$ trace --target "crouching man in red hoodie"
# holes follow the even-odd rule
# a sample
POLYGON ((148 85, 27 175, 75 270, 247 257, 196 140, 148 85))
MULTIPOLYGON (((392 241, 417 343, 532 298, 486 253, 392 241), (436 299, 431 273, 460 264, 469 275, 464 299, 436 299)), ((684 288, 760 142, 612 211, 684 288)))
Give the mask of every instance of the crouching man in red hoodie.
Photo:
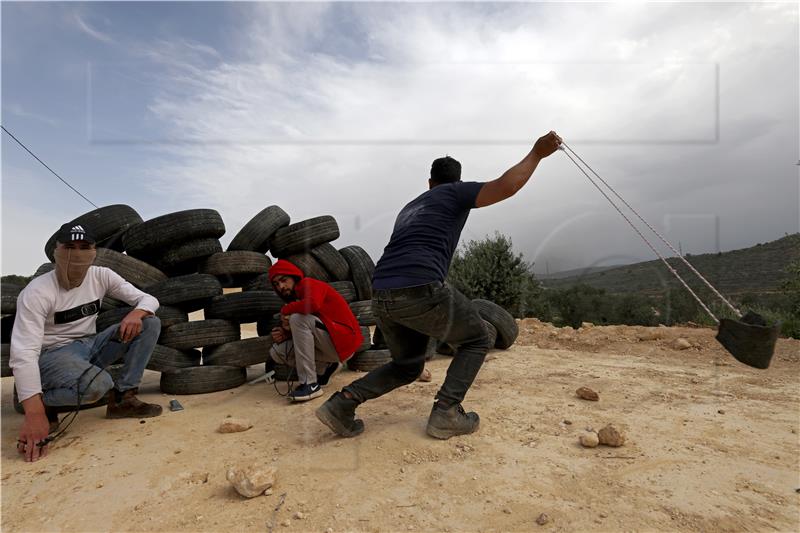
POLYGON ((274 290, 286 303, 281 310, 282 324, 272 330, 273 344, 271 350, 272 364, 276 362, 296 367, 300 384, 288 395, 291 401, 306 401, 323 395, 322 388, 341 364, 351 357, 363 340, 358 322, 344 298, 327 283, 311 278, 307 278, 298 267, 286 260, 278 260, 269 270, 269 277, 274 290))

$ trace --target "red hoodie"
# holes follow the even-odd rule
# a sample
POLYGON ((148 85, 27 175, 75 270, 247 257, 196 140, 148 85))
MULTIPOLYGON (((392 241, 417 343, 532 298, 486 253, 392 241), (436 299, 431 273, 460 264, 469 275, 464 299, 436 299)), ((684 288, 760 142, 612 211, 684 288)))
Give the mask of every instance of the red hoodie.
POLYGON ((280 309, 283 315, 298 313, 305 314, 312 314, 318 317, 325 326, 337 351, 340 361, 344 362, 352 355, 363 340, 359 324, 346 301, 336 290, 326 283, 312 278, 306 278, 300 269, 288 261, 280 259, 269 270, 268 274, 271 281, 277 275, 299 276, 300 280, 295 286, 295 293, 298 300, 285 305, 280 309))

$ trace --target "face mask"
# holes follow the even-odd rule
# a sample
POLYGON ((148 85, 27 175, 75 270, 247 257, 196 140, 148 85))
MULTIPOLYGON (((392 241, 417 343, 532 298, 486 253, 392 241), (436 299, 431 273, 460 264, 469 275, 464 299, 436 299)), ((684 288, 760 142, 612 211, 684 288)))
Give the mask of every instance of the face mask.
POLYGON ((81 285, 86 276, 89 268, 94 262, 96 255, 96 249, 85 250, 60 248, 58 246, 55 251, 55 269, 58 282, 60 286, 66 290, 70 290, 81 285))

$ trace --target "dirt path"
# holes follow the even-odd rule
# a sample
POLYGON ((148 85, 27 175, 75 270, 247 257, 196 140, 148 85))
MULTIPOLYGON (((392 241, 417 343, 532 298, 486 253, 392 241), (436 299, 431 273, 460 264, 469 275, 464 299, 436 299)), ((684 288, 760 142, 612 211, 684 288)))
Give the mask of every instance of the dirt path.
MULTIPOLYGON (((800 526, 800 442, 800 341, 781 340, 770 370, 756 371, 734 361, 717 346, 709 329, 602 327, 563 330, 526 319, 517 345, 507 352, 492 352, 465 403, 483 417, 479 433, 442 442, 426 437, 424 427, 434 394, 449 362, 444 356, 429 363, 435 381, 415 384, 360 408, 367 430, 358 439, 337 440, 312 415, 321 400, 290 406, 269 385, 243 386, 233 391, 179 398, 187 410, 148 420, 105 421, 102 409, 83 412, 46 460, 27 465, 18 458, 13 445, 22 418, 10 406, 12 378, 2 379, 2 531, 269 531, 342 531, 797 531, 800 526), (244 500, 225 481, 226 465, 250 461, 277 465, 279 478, 273 495, 244 500), (584 427, 598 428, 611 421, 626 430, 628 441, 624 447, 583 449, 576 442, 584 427), (245 433, 219 434, 214 430, 227 415, 248 418, 255 426, 245 433), (574 390, 585 385, 600 392, 599 403, 577 399, 574 390), (681 352, 670 347, 678 335, 687 338, 694 346, 681 352), (551 517, 546 525, 535 524, 541 512, 551 517), (285 505, 273 512, 285 492, 285 505)), ((169 397, 158 392, 158 374, 147 372, 143 397, 166 405, 169 397)), ((339 388, 358 375, 347 371, 335 375, 333 385, 339 388)))

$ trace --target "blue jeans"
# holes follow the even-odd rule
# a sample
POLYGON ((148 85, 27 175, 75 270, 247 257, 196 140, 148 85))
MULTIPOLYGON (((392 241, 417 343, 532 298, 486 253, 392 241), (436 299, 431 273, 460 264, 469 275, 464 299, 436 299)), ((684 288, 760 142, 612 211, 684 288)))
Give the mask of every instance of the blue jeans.
POLYGON ((96 335, 82 338, 64 346, 44 351, 40 355, 39 364, 43 393, 43 403, 48 406, 77 406, 78 390, 81 394, 80 404, 86 404, 98 401, 113 387, 122 392, 138 387, 161 330, 161 324, 159 318, 152 316, 142 319, 143 327, 141 333, 130 343, 124 344, 117 340, 119 324, 111 326, 96 335), (120 359, 124 360, 122 374, 116 385, 110 374, 104 369, 120 359))
POLYGON ((489 347, 486 327, 477 310, 469 299, 454 288, 438 282, 407 288, 377 290, 373 292, 372 308, 386 343, 391 353, 392 361, 374 370, 344 388, 359 402, 378 397, 398 387, 415 381, 424 368, 428 342, 430 337, 459 346, 448 369, 446 379, 435 397, 442 405, 448 406, 462 402, 481 366, 489 347))

